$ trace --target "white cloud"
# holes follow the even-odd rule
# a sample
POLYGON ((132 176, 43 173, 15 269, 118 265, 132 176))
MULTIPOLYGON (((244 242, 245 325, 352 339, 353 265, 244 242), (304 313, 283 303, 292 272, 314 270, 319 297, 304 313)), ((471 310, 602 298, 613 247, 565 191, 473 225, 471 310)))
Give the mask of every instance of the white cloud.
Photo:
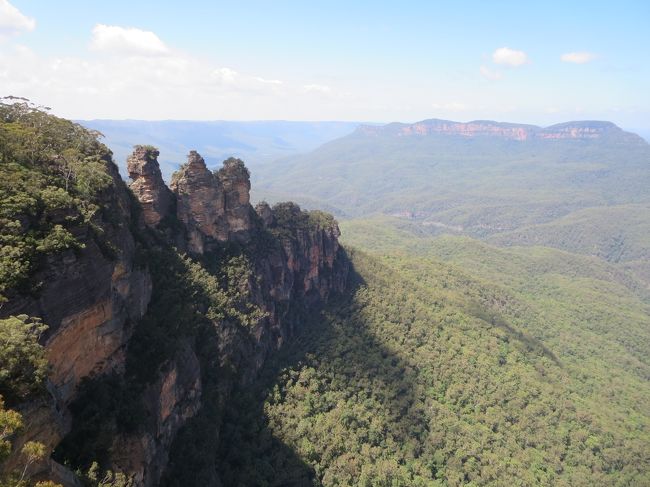
POLYGON ((229 68, 223 68, 219 68, 212 71, 211 76, 216 82, 225 85, 235 85, 239 77, 239 73, 229 68))
POLYGON ((90 46, 92 50, 111 52, 130 55, 157 55, 166 54, 170 51, 165 44, 155 33, 135 28, 127 28, 102 24, 97 24, 93 29, 92 34, 93 34, 90 46))
POLYGON ((561 59, 564 62, 579 64, 584 64, 589 62, 595 59, 596 55, 592 53, 588 52, 571 52, 569 53, 562 54, 561 59))
POLYGON ((253 79, 261 83, 272 85, 281 85, 282 81, 275 79, 267 79, 260 77, 254 77, 253 79))
POLYGON ((232 69, 225 67, 212 70, 209 76, 211 84, 225 90, 253 93, 274 92, 283 84, 281 80, 272 80, 257 76, 253 76, 242 74, 232 69))
POLYGON ((497 49, 496 49, 492 55, 493 63, 500 64, 515 67, 520 66, 529 62, 528 58, 525 52, 519 50, 515 50, 507 47, 502 47, 497 49))
POLYGON ((492 80, 498 80, 502 78, 502 73, 498 71, 494 70, 490 70, 489 68, 485 66, 481 66, 480 69, 480 74, 487 79, 492 80))
POLYGON ((10 4, 8 0, 0 0, 0 38, 6 37, 18 34, 25 31, 32 31, 35 27, 35 20, 26 16, 20 12, 17 8, 10 4))
POLYGON ((300 118, 308 107, 332 117, 342 107, 346 107, 343 97, 327 86, 301 82, 289 83, 261 73, 249 74, 167 46, 153 33, 112 26, 97 25, 93 30, 90 48, 117 54, 105 56, 43 56, 23 46, 12 44, 0 50, 0 84, 4 93, 26 97, 37 103, 43 103, 53 107, 58 115, 74 118, 225 119, 250 119, 288 117, 300 118))
POLYGON ((303 85, 303 92, 308 93, 316 93, 328 95, 332 93, 332 89, 329 86, 316 84, 306 84, 308 85, 303 85))

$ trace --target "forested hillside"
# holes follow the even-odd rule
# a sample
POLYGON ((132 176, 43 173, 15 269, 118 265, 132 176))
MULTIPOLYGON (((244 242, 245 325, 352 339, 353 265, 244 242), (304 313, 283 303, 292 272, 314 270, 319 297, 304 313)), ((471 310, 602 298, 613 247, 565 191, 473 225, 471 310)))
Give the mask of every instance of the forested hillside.
MULTIPOLYGON (((391 124, 380 127, 360 127, 352 134, 330 142, 310 153, 285 159, 258 172, 259 182, 256 195, 276 200, 291 190, 292 198, 313 207, 325 205, 343 218, 389 216, 400 218, 414 234, 464 234, 497 242, 501 245, 538 244, 606 257, 612 260, 640 260, 636 257, 649 247, 648 232, 644 232, 650 218, 647 208, 650 197, 650 145, 640 137, 626 132, 607 122, 571 122, 543 128, 533 126, 480 121, 461 123, 436 120, 427 120, 414 124, 391 124)), ((648 275, 647 266, 634 266, 640 275, 648 275)))
POLYGON ((226 440, 240 447, 227 451, 225 469, 239 485, 273 485, 280 471, 281 482, 323 485, 646 485, 650 483, 650 361, 650 287, 648 278, 650 145, 606 122, 578 122, 546 128, 487 122, 456 123, 431 120, 412 125, 392 124, 377 128, 362 128, 305 156, 281 161, 278 172, 267 174, 260 194, 274 195, 289 187, 302 188, 305 202, 336 204, 341 215, 362 217, 342 221, 343 243, 362 250, 352 253, 357 277, 355 293, 330 308, 277 363, 254 392, 244 393, 229 414, 233 429, 226 440), (262 421, 261 410, 244 407, 264 400, 262 421), (499 247, 466 236, 480 237, 499 247))
MULTIPOLYGON (((456 485, 646 485, 650 480, 648 445, 650 438, 650 365, 648 305, 623 284, 610 282, 607 268, 551 251, 508 253, 474 241, 450 239, 432 242, 428 252, 417 255, 394 249, 384 249, 381 256, 355 252, 352 260, 357 273, 357 288, 351 297, 334 305, 286 351, 266 375, 259 390, 243 392, 229 411, 227 435, 222 439, 223 466, 231 485, 352 485, 375 486, 456 485), (249 406, 263 400, 265 406, 249 406)), ((373 234, 364 233, 370 243, 373 234)))

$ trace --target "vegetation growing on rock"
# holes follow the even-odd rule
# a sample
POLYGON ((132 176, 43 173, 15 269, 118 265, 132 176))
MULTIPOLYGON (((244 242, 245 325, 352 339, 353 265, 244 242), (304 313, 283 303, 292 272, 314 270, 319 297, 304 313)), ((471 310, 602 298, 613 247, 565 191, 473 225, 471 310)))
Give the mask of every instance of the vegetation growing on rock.
POLYGON ((25 284, 42 263, 47 255, 80 248, 83 244, 76 235, 86 222, 92 223, 95 215, 99 210, 97 194, 111 186, 112 178, 107 174, 106 163, 109 153, 107 148, 97 141, 98 133, 89 131, 72 122, 52 116, 25 101, 14 102, 0 98, 0 301, 9 290, 25 284))

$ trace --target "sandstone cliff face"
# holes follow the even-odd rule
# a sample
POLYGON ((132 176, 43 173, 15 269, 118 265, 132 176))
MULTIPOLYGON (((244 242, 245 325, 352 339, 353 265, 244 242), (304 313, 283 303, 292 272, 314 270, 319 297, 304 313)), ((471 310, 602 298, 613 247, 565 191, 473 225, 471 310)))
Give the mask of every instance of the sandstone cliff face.
POLYGON ((11 295, 0 311, 0 317, 21 314, 40 317, 49 326, 44 343, 51 366, 48 388, 52 398, 51 402, 25 405, 25 423, 31 426, 17 442, 18 446, 29 439, 37 439, 52 450, 69 430, 71 418, 68 406, 73 399, 78 385, 84 377, 122 371, 124 364, 124 354, 135 323, 145 314, 151 294, 152 283, 148 270, 135 265, 135 241, 129 229, 131 221, 131 199, 115 165, 111 162, 107 162, 113 185, 100 196, 103 209, 93 220, 104 231, 101 242, 88 226, 81 227, 75 236, 85 245, 79 252, 71 250, 49 257, 47 264, 33 279, 43 285, 37 294, 11 295))
MULTIPOLYGON (((77 414, 81 380, 88 378, 117 377, 122 384, 129 382, 127 365, 134 334, 151 313, 152 294, 161 284, 153 278, 143 248, 163 247, 171 251, 176 247, 198 259, 210 259, 233 246, 248 256, 253 270, 242 291, 261 313, 247 332, 227 320, 213 320, 209 360, 205 358, 205 344, 189 330, 175 345, 175 351, 162 360, 146 383, 137 385, 130 400, 141 405, 144 420, 134 431, 107 429, 111 436, 103 466, 132 476, 136 486, 158 486, 170 462, 170 451, 180 430, 205 407, 206 388, 211 400, 224 405, 232 389, 253 380, 269 356, 290 339, 300 322, 296 314, 322 305, 332 293, 344 291, 348 272, 347 258, 338 243, 339 230, 332 217, 314 219, 295 204, 250 206, 250 174, 241 160, 230 158, 217 172, 210 172, 201 156, 192 150, 186 163, 174 177, 170 189, 163 182, 157 160, 158 150, 138 145, 128 160, 131 188, 141 207, 140 214, 114 164, 107 161, 113 184, 101 197, 102 210, 93 223, 101 230, 101 239, 86 225, 75 235, 84 246, 81 251, 68 251, 52 256, 36 279, 44 284, 35 295, 13 295, 0 311, 2 316, 25 314, 41 317, 50 327, 43 341, 52 367, 48 387, 51 399, 23 406, 26 423, 31 425, 16 444, 37 439, 53 450, 80 424, 77 414), (215 379, 221 367, 238 371, 215 379)), ((70 471, 50 460, 39 471, 67 486, 78 485, 70 471)), ((218 438, 220 424, 210 426, 218 438)), ((214 484, 218 486, 218 473, 214 472, 214 484)))
POLYGON ((190 343, 184 342, 173 360, 165 362, 160 369, 158 379, 147 387, 143 394, 143 402, 146 407, 147 416, 152 419, 148 426, 142 433, 135 435, 119 435, 114 440, 112 449, 114 453, 111 460, 114 469, 130 474, 136 486, 158 486, 161 476, 168 463, 169 449, 179 429, 198 412, 201 406, 202 385, 200 363, 190 343))
POLYGON ((610 122, 588 121, 570 122, 551 126, 544 128, 532 125, 504 123, 480 120, 464 123, 444 120, 432 119, 410 124, 395 123, 384 126, 362 126, 357 130, 364 135, 377 136, 381 134, 388 134, 400 137, 406 137, 436 135, 471 137, 494 137, 519 141, 552 139, 585 140, 601 139, 607 137, 614 137, 627 142, 642 142, 641 138, 633 134, 625 132, 610 122))
POLYGON ((276 237, 277 246, 270 249, 263 258, 256 261, 256 281, 250 283, 254 302, 265 312, 265 318, 258 323, 255 332, 256 341, 254 349, 248 352, 253 359, 248 380, 261 368, 266 357, 291 338, 295 331, 296 323, 292 312, 296 310, 296 306, 317 308, 321 304, 326 302, 330 295, 344 292, 349 271, 347 258, 338 242, 340 231, 335 221, 325 222, 320 225, 299 225, 294 223, 307 218, 307 213, 292 203, 279 204, 273 210, 264 202, 256 207, 264 231, 268 231, 276 237), (285 217, 288 210, 295 219, 290 226, 278 221, 278 213, 285 217))
MULTIPOLYGON (((218 363, 228 365, 239 371, 236 379, 223 377, 219 380, 219 393, 212 396, 214 401, 224 404, 232 388, 253 380, 269 356, 292 337, 296 327, 295 310, 318 306, 326 301, 331 293, 343 292, 347 281, 348 261, 338 243, 339 229, 334 220, 311 221, 309 215, 294 204, 279 205, 273 209, 264 203, 253 209, 250 203, 250 175, 242 161, 232 158, 225 161, 222 168, 214 173, 209 171, 199 154, 191 151, 187 163, 174 175, 171 187, 176 200, 177 216, 182 228, 175 241, 192 253, 207 258, 223 244, 234 244, 251 249, 253 273, 246 285, 250 303, 263 312, 247 336, 229 322, 214 323, 218 363)), ((144 434, 117 439, 113 450, 128 453, 112 457, 114 464, 119 469, 135 473, 139 485, 156 485, 166 469, 170 445, 179 428, 205 405, 200 402, 201 391, 214 385, 204 384, 205 368, 215 366, 196 361, 196 352, 188 345, 162 368, 158 382, 147 391, 150 416, 158 418, 157 423, 144 434)), ((218 437, 220 425, 214 424, 214 435, 218 437)))
POLYGON ((135 264, 135 241, 128 227, 131 219, 131 205, 127 190, 114 165, 110 163, 114 186, 103 196, 103 212, 94 222, 104 230, 104 242, 101 246, 88 227, 82 227, 83 234, 77 236, 85 247, 79 251, 69 250, 49 258, 47 265, 34 279, 43 284, 38 295, 14 295, 1 309, 2 316, 25 314, 41 317, 49 326, 45 344, 52 368, 50 377, 58 397, 65 403, 70 400, 79 381, 86 376, 119 368, 123 362, 122 354, 131 332, 131 325, 145 313, 151 293, 151 279, 147 270, 135 264))
POLYGON ((164 183, 157 159, 160 152, 151 147, 137 146, 127 160, 127 169, 132 182, 130 188, 141 204, 144 221, 148 226, 157 226, 163 218, 169 214, 172 198, 171 192, 164 183))
MULTIPOLYGON (((332 220, 318 225, 299 225, 292 229, 291 234, 280 234, 279 239, 282 244, 285 265, 294 281, 293 287, 303 295, 317 294, 320 298, 326 298, 328 293, 332 291, 343 291, 344 283, 337 278, 346 277, 333 272, 340 249, 338 241, 340 231, 336 222, 332 220)), ((272 230, 278 227, 276 215, 273 210, 264 205, 259 205, 258 210, 266 227, 272 230)), ((304 216, 298 206, 292 203, 285 203, 277 206, 276 211, 290 212, 291 218, 297 220, 304 216)))
POLYGON ((526 140, 531 137, 533 133, 530 127, 524 126, 513 126, 509 125, 477 121, 477 122, 462 123, 450 122, 429 123, 425 122, 417 123, 403 128, 399 134, 401 136, 434 134, 459 135, 467 137, 484 136, 493 136, 516 140, 526 140))
MULTIPOLYGON (((41 441, 51 450, 67 443, 69 435, 84 442, 86 432, 76 437, 80 419, 77 415, 85 400, 79 384, 86 378, 101 382, 105 378, 115 378, 131 401, 138 404, 143 418, 133 431, 121 430, 108 411, 106 419, 114 425, 106 430, 111 444, 105 445, 103 466, 130 475, 137 486, 157 486, 168 468, 172 446, 182 427, 203 410, 206 391, 211 400, 224 405, 232 389, 255 378, 269 356, 291 337, 298 325, 296 311, 319 306, 334 292, 344 291, 348 269, 345 256, 338 243, 339 230, 332 218, 315 221, 293 203, 273 208, 261 203, 256 210, 250 204, 250 175, 243 162, 231 157, 217 172, 210 172, 201 156, 193 150, 168 189, 163 182, 157 160, 158 151, 149 146, 137 146, 127 162, 132 181, 130 188, 140 205, 133 201, 113 162, 106 161, 113 185, 99 196, 100 210, 93 219, 93 225, 80 225, 74 232, 82 248, 51 255, 34 280, 43 284, 35 294, 12 294, 0 310, 0 317, 22 314, 40 317, 50 326, 43 340, 51 368, 48 380, 49 398, 23 405, 22 410, 28 428, 15 443, 18 448, 28 440, 41 441), (207 360, 204 340, 188 329, 174 344, 174 353, 167 353, 146 380, 127 387, 134 373, 130 348, 142 322, 155 314, 149 305, 156 290, 164 295, 161 282, 151 270, 147 252, 163 247, 180 259, 174 248, 207 262, 233 246, 248 256, 252 273, 241 291, 260 312, 248 331, 229 321, 213 319, 209 327, 213 334, 207 360), (218 377, 220 366, 238 373, 218 377)), ((51 460, 34 470, 65 485, 79 485, 70 471, 51 460)), ((217 421, 211 427, 218 438, 220 426, 217 421)), ((9 467, 17 465, 17 456, 9 462, 9 467)))

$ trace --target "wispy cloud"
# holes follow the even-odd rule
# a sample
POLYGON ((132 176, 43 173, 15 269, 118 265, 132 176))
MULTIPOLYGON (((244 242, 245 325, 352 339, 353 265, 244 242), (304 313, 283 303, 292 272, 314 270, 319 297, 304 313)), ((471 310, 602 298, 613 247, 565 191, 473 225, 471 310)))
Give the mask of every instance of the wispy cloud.
POLYGON ((329 86, 316 84, 308 84, 303 86, 302 88, 304 93, 315 93, 324 94, 328 95, 332 93, 332 89, 329 86))
POLYGON ((584 64, 589 62, 595 59, 596 55, 594 53, 586 52, 572 52, 566 53, 561 55, 561 60, 564 62, 579 64, 584 64))
POLYGON ((32 31, 35 27, 36 23, 34 19, 26 16, 22 13, 7 0, 0 0, 0 39, 18 34, 27 31, 32 31))
POLYGON ((261 77, 255 76, 257 77, 253 77, 254 80, 261 83, 269 85, 280 85, 284 83, 280 80, 274 79, 266 79, 261 77))
POLYGON ((90 46, 92 50, 110 52, 129 55, 159 55, 169 53, 169 49, 165 44, 155 33, 131 27, 127 28, 113 25, 97 24, 93 29, 92 34, 92 38, 90 46))
POLYGON ((513 67, 517 67, 530 62, 526 53, 520 50, 515 50, 508 47, 502 47, 497 49, 496 49, 492 55, 492 59, 495 64, 505 65, 513 67))
POLYGON ((218 68, 212 70, 208 79, 216 85, 231 91, 262 92, 271 92, 282 85, 282 81, 274 79, 266 79, 262 77, 247 75, 226 67, 218 68))
POLYGON ((92 118, 99 116, 106 118, 137 118, 146 113, 148 118, 191 118, 212 119, 221 117, 244 118, 258 118, 262 109, 266 114, 280 113, 293 107, 291 101, 301 96, 305 103, 331 108, 333 100, 339 102, 343 96, 324 84, 289 83, 260 73, 245 73, 178 49, 165 43, 156 33, 132 27, 97 24, 89 35, 89 56, 42 56, 24 46, 8 44, 6 49, 0 49, 0 85, 5 93, 25 96, 38 102, 42 100, 51 106, 65 107, 67 111, 64 116, 71 114, 78 118, 92 118))
POLYGON ((498 80, 502 78, 502 73, 496 70, 492 70, 487 67, 483 65, 480 68, 480 74, 487 79, 492 80, 498 80))

